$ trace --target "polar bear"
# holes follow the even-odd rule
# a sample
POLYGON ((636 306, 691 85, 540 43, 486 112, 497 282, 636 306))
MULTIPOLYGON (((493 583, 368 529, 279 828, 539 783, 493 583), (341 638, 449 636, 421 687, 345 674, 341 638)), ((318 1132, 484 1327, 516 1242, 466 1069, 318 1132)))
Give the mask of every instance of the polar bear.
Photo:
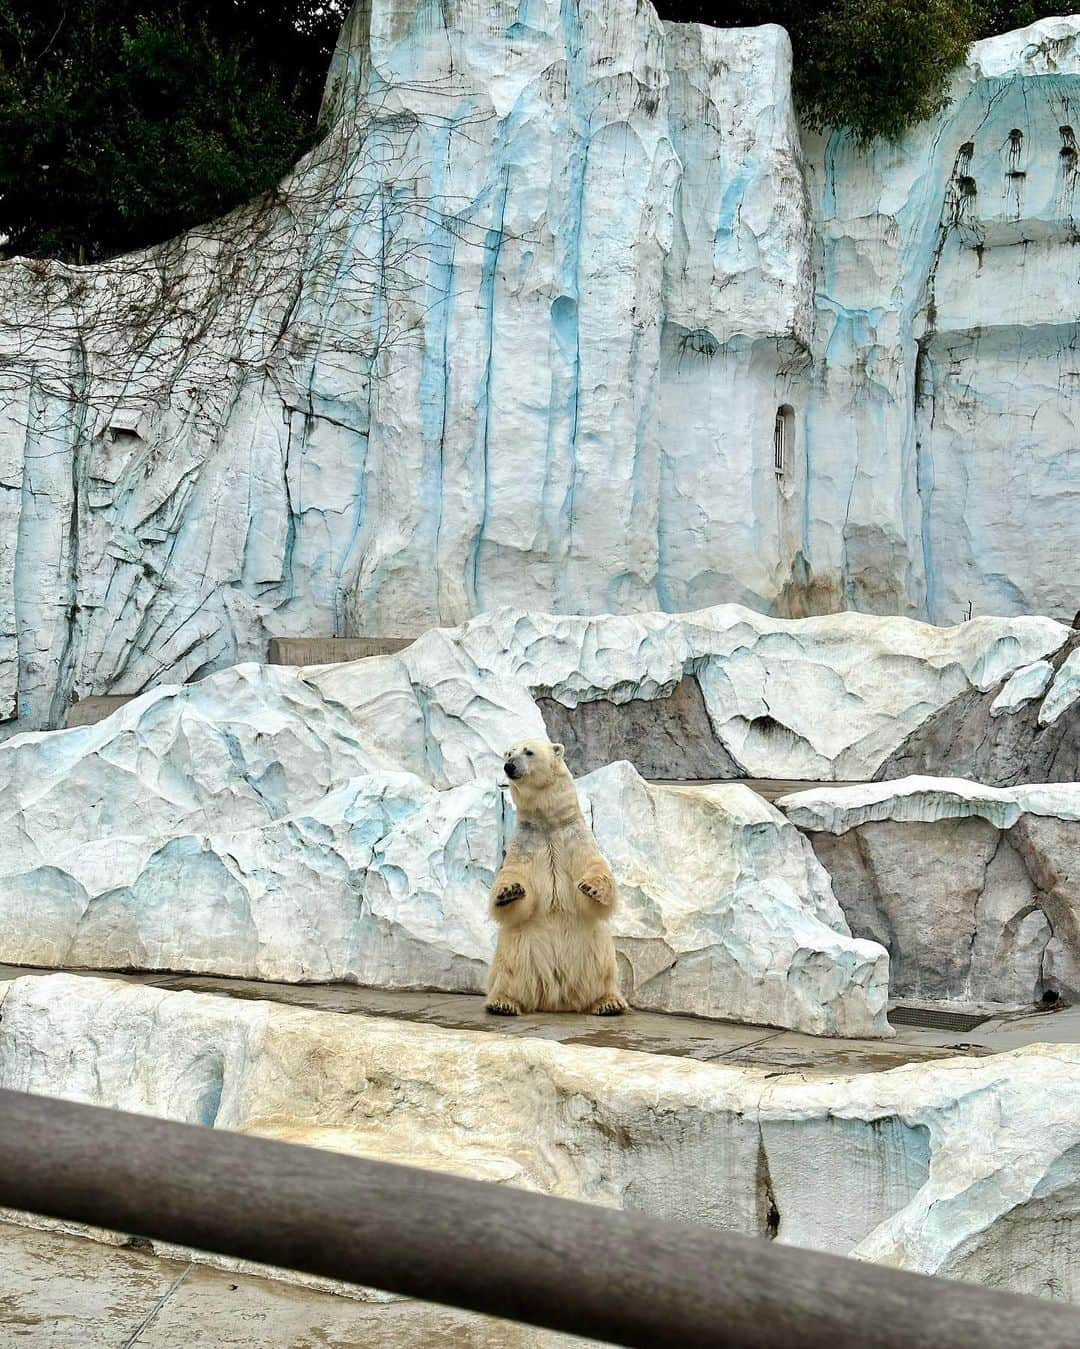
POLYGON ((527 740, 511 746, 504 758, 504 769, 517 815, 516 830, 491 890, 492 914, 500 928, 490 974, 487 1011, 502 1015, 544 1011, 588 1012, 599 1015, 618 1015, 628 1007, 619 990, 614 946, 606 921, 614 911, 617 896, 614 880, 583 817, 573 780, 564 760, 564 746, 540 740, 527 740))

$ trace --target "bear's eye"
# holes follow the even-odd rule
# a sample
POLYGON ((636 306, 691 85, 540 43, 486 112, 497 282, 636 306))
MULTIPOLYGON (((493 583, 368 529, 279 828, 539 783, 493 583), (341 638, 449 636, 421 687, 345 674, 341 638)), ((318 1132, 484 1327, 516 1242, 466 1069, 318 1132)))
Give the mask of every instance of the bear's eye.
POLYGON ((533 757, 533 751, 527 748, 524 752, 526 757, 533 757))

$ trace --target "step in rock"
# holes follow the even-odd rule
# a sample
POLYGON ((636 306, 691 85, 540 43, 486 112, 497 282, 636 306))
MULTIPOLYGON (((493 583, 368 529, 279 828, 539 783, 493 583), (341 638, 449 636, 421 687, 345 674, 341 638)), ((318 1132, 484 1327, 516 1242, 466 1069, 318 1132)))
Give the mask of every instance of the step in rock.
POLYGON ((772 778, 753 778, 739 777, 728 779, 698 778, 667 779, 658 776, 648 780, 667 786, 702 787, 714 785, 740 785, 748 788, 769 802, 774 802, 785 796, 822 787, 859 786, 867 784, 855 782, 823 782, 816 780, 803 780, 772 778))
POLYGON ((414 637, 350 637, 289 638, 277 637, 270 640, 268 657, 270 665, 307 666, 341 663, 377 656, 394 654, 412 644, 414 637))
MULTIPOLYGON (((816 1076, 882 1072, 905 1064, 958 1056, 981 1056, 1038 1042, 1072 1043, 1080 1039, 1080 1008, 1050 1018, 1043 1008, 1026 1017, 995 1018, 987 1011, 976 1042, 966 1035, 906 1029, 891 1040, 820 1037, 761 1025, 636 1010, 617 1018, 600 1018, 584 1013, 533 1013, 510 1019, 486 1013, 483 995, 375 988, 353 983, 297 984, 210 976, 65 968, 58 972, 89 979, 105 979, 173 992, 190 992, 246 1002, 270 1002, 325 1014, 370 1016, 498 1036, 529 1036, 585 1048, 616 1049, 643 1054, 788 1070, 816 1076)), ((40 967, 0 964, 0 999, 3 985, 15 979, 47 973, 40 967)))
MULTIPOLYGON (((268 650, 268 664, 299 667, 349 662, 374 656, 394 654, 412 644, 413 637, 383 637, 321 638, 271 638, 268 650)), ((65 729, 97 723, 132 700, 135 694, 86 696, 69 706, 64 725, 65 729)))
POLYGON ((138 695, 94 695, 79 700, 69 707, 65 720, 65 729, 95 724, 125 705, 138 695))

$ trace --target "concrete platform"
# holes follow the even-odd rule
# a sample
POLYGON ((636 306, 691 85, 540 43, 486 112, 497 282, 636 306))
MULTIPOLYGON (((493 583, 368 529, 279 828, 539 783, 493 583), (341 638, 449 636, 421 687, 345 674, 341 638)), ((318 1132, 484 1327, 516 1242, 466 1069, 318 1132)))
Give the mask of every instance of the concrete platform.
MULTIPOLYGON (((619 1018, 600 1018, 574 1014, 541 1014, 511 1018, 491 1017, 484 1010, 482 997, 475 995, 369 989, 350 984, 285 984, 198 975, 70 970, 66 973, 113 978, 172 991, 192 991, 216 996, 268 1001, 344 1015, 359 1013, 499 1035, 536 1037, 585 1046, 614 1047, 633 1051, 818 1075, 880 1072, 905 1064, 961 1055, 978 1057, 1035 1043, 1080 1043, 1080 1007, 996 1015, 966 1034, 901 1026, 890 1040, 830 1039, 781 1029, 634 1010, 619 1018)), ((33 967, 0 965, 0 980, 53 972, 33 967)))
MULTIPOLYGON (((496 1349, 563 1349, 573 1341, 414 1302, 364 1302, 284 1276, 281 1280, 158 1256, 143 1247, 104 1245, 69 1234, 0 1224, 0 1343, 47 1347, 213 1349, 217 1346, 344 1349, 348 1346, 492 1346, 496 1349)), ((539 1015, 510 1019, 488 1017, 479 996, 373 990, 350 985, 291 985, 193 975, 68 971, 170 991, 191 990, 215 1000, 250 999, 318 1010, 323 1047, 348 1046, 351 1029, 336 1018, 390 1018, 398 1022, 383 1039, 396 1049, 407 1037, 405 1023, 423 1023, 487 1035, 553 1040, 580 1047, 617 1047, 633 1053, 698 1060, 706 1097, 715 1065, 763 1069, 768 1092, 785 1085, 809 1092, 808 1101, 830 1098, 829 1080, 854 1077, 855 1083, 840 1084, 840 1101, 869 1094, 874 1121, 879 1102, 890 1101, 896 1080, 868 1078, 892 1068, 960 1057, 984 1060, 970 1069, 996 1075, 986 1056, 1037 1042, 1080 1043, 1080 1008, 994 1017, 966 1037, 904 1026, 892 1041, 822 1039, 771 1028, 636 1011, 614 1021, 575 1015, 539 1015)), ((385 1129, 385 1118, 376 1112, 374 1124, 354 1135, 332 1119, 327 1125, 304 1118, 261 1121, 260 1130, 294 1141, 449 1169, 446 1152, 433 1147, 429 1130, 385 1129)), ((813 1130, 806 1133, 806 1156, 797 1143, 788 1180, 800 1175, 812 1193, 825 1182, 827 1144, 813 1130)), ((873 1131, 847 1142, 859 1176, 869 1148, 889 1176, 897 1160, 873 1131)), ((0 981, 52 971, 2 965, 0 981)), ((798 1206, 789 1188, 783 1213, 795 1232, 798 1206)), ((481 1147, 467 1161, 472 1175, 486 1155, 481 1147)), ((683 1071, 673 1062, 666 1070, 678 1079, 683 1071)), ((366 1023, 362 1037, 379 1038, 366 1023)), ((1026 1131, 1019 1146, 1032 1146, 1026 1131)), ((663 1063, 653 1062, 664 1081, 663 1063)))
POLYGON ((338 663, 395 653, 410 645, 416 637, 358 637, 286 638, 280 637, 270 639, 268 660, 270 664, 293 666, 306 666, 338 663))
POLYGON ((649 780, 665 786, 701 787, 711 785, 729 785, 735 783, 748 787, 767 800, 773 802, 786 795, 817 788, 867 785, 863 782, 847 781, 838 781, 826 782, 807 780, 744 778, 710 779, 670 779, 657 778, 649 780))
POLYGON ((382 1345, 413 1349, 569 1349, 587 1342, 414 1300, 366 1302, 265 1278, 160 1258, 139 1248, 111 1246, 73 1235, 0 1224, 0 1345, 39 1349, 269 1349, 378 1349, 382 1345))
POLYGON ((137 695, 94 695, 82 699, 69 707, 65 719, 65 729, 97 723, 129 702, 137 695))

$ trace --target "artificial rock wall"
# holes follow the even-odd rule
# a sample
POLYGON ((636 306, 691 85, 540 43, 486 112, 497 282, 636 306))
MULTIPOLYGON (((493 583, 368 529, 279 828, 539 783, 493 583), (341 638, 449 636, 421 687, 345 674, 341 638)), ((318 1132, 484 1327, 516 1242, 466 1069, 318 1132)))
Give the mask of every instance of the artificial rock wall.
POLYGON ((935 721, 983 696, 1023 721, 1035 670, 1051 670, 1038 715, 1074 724, 1080 713, 1070 630, 1045 618, 977 619, 949 629, 853 612, 789 621, 728 605, 679 618, 664 613, 587 618, 502 610, 453 629, 432 630, 398 653, 308 669, 242 664, 188 685, 151 689, 96 725, 12 737, 0 747, 0 961, 34 966, 191 971, 246 978, 475 992, 483 988, 494 940, 487 895, 514 820, 499 788, 506 745, 543 730, 554 706, 581 732, 570 748, 585 812, 619 885, 622 906, 613 923, 623 989, 633 1006, 846 1036, 886 1036, 889 993, 1024 1004, 1050 990, 1080 993, 1080 914, 1075 881, 1080 850, 1080 788, 1076 784, 1001 790, 924 778, 787 797, 783 815, 743 784, 651 786, 632 768, 646 722, 669 777, 687 776, 673 755, 685 728, 678 689, 696 688, 699 738, 740 777, 868 779, 935 721))
POLYGON ((778 27, 735 30, 664 24, 639 0, 365 0, 348 19, 328 82, 326 140, 265 200, 151 251, 86 269, 17 259, 0 265, 0 716, 9 730, 59 725, 71 696, 139 690, 265 655, 268 636, 415 632, 505 604, 566 612, 681 610, 731 600, 782 616, 849 608, 956 622, 966 613, 1073 615, 1080 592, 1075 506, 1078 264, 1073 225, 1080 19, 1053 19, 974 47, 942 114, 898 143, 858 149, 846 135, 804 136, 791 108, 789 40, 778 27), (787 409, 783 476, 774 470, 777 409, 787 409))

